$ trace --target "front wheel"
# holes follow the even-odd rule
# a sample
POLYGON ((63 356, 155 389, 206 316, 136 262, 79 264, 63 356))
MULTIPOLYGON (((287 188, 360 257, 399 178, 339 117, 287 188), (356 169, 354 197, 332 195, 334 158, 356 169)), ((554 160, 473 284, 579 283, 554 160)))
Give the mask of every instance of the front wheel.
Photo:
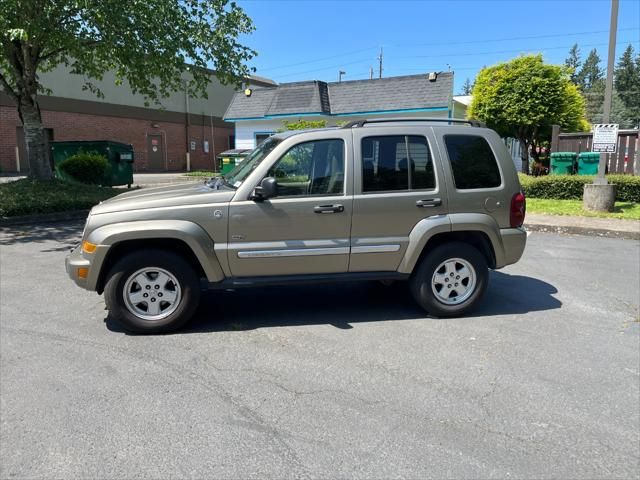
POLYGON ((488 278, 488 269, 486 259, 476 248, 468 244, 460 242, 440 245, 426 255, 412 275, 410 282, 411 291, 418 304, 427 311, 437 317, 453 317, 463 315, 471 310, 483 296, 487 286, 488 278))
POLYGON ((123 325, 127 330, 139 333, 161 333, 177 329, 189 320, 198 306, 200 295, 200 284, 198 276, 189 263, 179 256, 167 251, 155 250, 147 250, 132 253, 119 260, 109 273, 105 288, 105 302, 112 317, 123 325))

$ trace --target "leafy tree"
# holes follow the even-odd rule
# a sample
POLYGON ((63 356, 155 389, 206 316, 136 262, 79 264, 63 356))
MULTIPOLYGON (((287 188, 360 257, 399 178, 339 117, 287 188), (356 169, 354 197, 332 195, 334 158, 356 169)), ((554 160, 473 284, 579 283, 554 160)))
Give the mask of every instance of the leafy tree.
POLYGON ((591 123, 602 123, 595 120, 598 118, 602 119, 604 105, 605 83, 605 79, 599 79, 588 88, 583 91, 583 95, 585 99, 585 112, 587 120, 591 123))
POLYGON ((591 88, 595 86, 598 82, 603 80, 605 76, 604 70, 600 66, 601 60, 595 48, 590 51, 588 56, 577 75, 577 84, 583 91, 587 91, 591 88))
POLYGON ((303 130, 319 128, 326 128, 327 124, 326 120, 308 121, 310 120, 300 120, 296 122, 290 122, 285 120, 281 123, 283 123, 283 127, 278 131, 284 131, 303 130))
POLYGON ((569 51, 569 55, 565 61, 565 65, 570 71, 570 79, 573 84, 578 85, 578 72, 580 67, 582 63, 580 57, 580 50, 576 42, 569 51))
POLYGON ((529 55, 519 57, 505 63, 482 69, 476 79, 473 99, 468 112, 468 117, 482 120, 504 137, 512 137, 518 139, 522 148, 522 172, 528 172, 528 153, 531 148, 533 157, 537 159, 537 147, 549 140, 552 124, 559 124, 564 128, 572 131, 589 129, 585 119, 584 100, 576 86, 570 82, 566 67, 557 65, 545 65, 541 55, 529 55))
POLYGON ((472 83, 471 82, 469 78, 466 78, 465 82, 462 87, 462 89, 460 93, 460 95, 465 95, 465 96, 473 94, 472 93, 474 84, 472 83))
POLYGON ((89 79, 101 79, 105 72, 114 71, 117 83, 127 80, 133 92, 157 103, 172 92, 185 89, 192 96, 206 96, 206 87, 210 80, 209 65, 215 70, 215 76, 223 83, 238 83, 249 71, 245 64, 256 53, 238 42, 238 37, 253 30, 252 22, 238 6, 225 0, 148 0, 142 1, 120 0, 0 0, 0 85, 16 105, 24 128, 31 175, 38 178, 50 178, 52 174, 47 155, 37 94, 45 91, 39 80, 39 73, 50 70, 60 64, 67 65, 72 73, 85 76, 88 80, 85 87, 100 96, 100 92, 89 79), (187 63, 191 64, 189 75, 184 75, 187 63))
POLYGON ((640 120, 640 54, 636 56, 634 62, 634 49, 630 43, 620 58, 615 71, 615 87, 618 92, 618 96, 628 111, 627 116, 632 120, 631 124, 636 123, 640 120))

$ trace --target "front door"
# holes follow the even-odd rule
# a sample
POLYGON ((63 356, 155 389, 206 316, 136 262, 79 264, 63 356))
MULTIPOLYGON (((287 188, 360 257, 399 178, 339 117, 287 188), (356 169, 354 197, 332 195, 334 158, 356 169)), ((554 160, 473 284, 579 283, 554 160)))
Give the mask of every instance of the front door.
POLYGON ((352 159, 350 138, 341 131, 334 139, 322 139, 298 143, 287 150, 273 165, 266 176, 275 177, 278 183, 278 196, 259 202, 249 200, 231 203, 230 208, 228 258, 232 276, 239 277, 335 273, 348 272, 349 244, 352 208, 352 191, 347 186, 352 159))
POLYGON ((401 129, 395 128, 392 135, 386 127, 353 129, 354 155, 356 168, 350 268, 350 272, 377 271, 395 271, 401 262, 409 242, 409 235, 417 223, 428 218, 437 219, 439 215, 447 213, 447 193, 444 185, 442 167, 437 160, 437 153, 431 127, 407 126, 401 129))
POLYGON ((163 141, 162 134, 149 134, 148 139, 147 153, 148 159, 148 170, 157 171, 162 171, 166 170, 164 154, 163 141))

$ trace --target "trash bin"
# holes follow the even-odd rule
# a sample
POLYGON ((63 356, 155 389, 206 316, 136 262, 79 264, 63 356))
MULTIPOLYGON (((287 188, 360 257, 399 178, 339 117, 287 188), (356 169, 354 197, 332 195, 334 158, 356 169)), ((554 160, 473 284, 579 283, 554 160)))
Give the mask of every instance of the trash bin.
POLYGON ((61 142, 51 142, 51 150, 55 173, 58 178, 65 178, 58 168, 59 164, 64 160, 74 155, 80 151, 95 153, 105 157, 108 163, 102 183, 103 186, 110 186, 125 185, 130 186, 133 182, 133 174, 134 154, 133 147, 127 144, 110 141, 65 141, 61 142))
POLYGON ((600 158, 600 153, 594 152, 581 152, 578 157, 578 168, 577 173, 580 175, 597 175, 600 158))
POLYGON ((249 149, 232 149, 223 152, 218 155, 218 171, 223 175, 228 173, 244 160, 244 158, 252 151, 249 149))
POLYGON ((575 173, 576 167, 576 162, 577 154, 573 152, 555 152, 551 153, 550 166, 550 175, 571 175, 575 173))

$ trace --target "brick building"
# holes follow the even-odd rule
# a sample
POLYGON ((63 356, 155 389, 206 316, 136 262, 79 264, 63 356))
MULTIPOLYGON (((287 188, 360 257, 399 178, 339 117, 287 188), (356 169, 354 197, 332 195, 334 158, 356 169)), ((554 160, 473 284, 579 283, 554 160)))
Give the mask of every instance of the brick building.
MULTIPOLYGON (((234 94, 234 87, 221 85, 213 76, 207 91, 208 98, 188 98, 183 91, 161 100, 162 106, 153 108, 145 106, 143 97, 132 93, 126 82, 121 86, 116 86, 113 74, 106 74, 103 80, 93 82, 104 93, 104 98, 99 98, 88 90, 83 90, 84 78, 71 73, 63 66, 41 75, 42 84, 52 91, 50 95, 40 95, 39 100, 43 122, 49 140, 58 141, 81 140, 110 140, 130 144, 135 148, 135 171, 177 171, 186 169, 188 150, 191 169, 212 169, 217 154, 234 146, 234 125, 223 121, 222 117, 234 94)), ((22 127, 15 107, 10 98, 0 90, 0 172, 29 172, 22 127)), ((258 86, 274 85, 268 79, 252 78, 249 83, 258 86)))

